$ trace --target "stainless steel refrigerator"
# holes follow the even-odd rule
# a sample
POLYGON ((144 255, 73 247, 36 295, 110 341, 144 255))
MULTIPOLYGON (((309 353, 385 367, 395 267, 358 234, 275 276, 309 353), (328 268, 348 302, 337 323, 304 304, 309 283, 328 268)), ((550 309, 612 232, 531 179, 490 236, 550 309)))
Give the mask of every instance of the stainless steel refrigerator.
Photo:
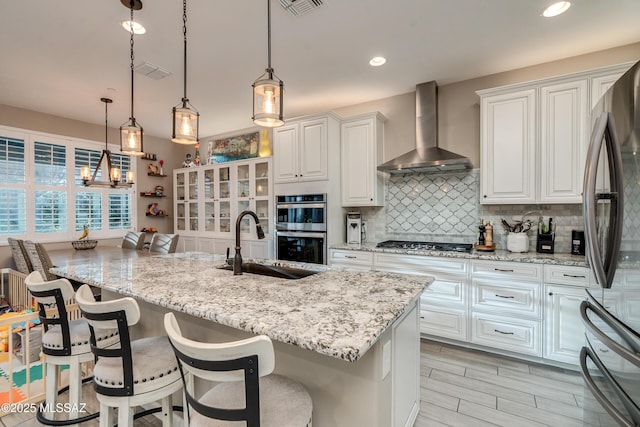
POLYGON ((584 398, 585 421, 598 425, 640 426, 640 158, 640 62, 633 66, 609 88, 592 112, 595 121, 586 163, 584 186, 584 216, 588 263, 599 286, 587 289, 587 299, 581 305, 581 316, 586 328, 586 342, 580 354, 580 365, 588 390, 584 398))

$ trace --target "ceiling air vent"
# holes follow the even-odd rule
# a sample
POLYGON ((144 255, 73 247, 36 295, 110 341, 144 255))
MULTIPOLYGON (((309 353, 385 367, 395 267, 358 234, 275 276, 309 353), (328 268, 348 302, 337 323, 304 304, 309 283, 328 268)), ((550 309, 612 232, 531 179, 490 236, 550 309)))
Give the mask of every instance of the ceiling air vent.
POLYGON ((324 0, 280 0, 282 7, 292 15, 295 16, 300 16, 305 14, 323 5, 324 0))
POLYGON ((145 76, 153 79, 158 80, 162 79, 172 74, 171 72, 161 68, 158 66, 147 62, 143 62, 134 68, 134 71, 145 76))

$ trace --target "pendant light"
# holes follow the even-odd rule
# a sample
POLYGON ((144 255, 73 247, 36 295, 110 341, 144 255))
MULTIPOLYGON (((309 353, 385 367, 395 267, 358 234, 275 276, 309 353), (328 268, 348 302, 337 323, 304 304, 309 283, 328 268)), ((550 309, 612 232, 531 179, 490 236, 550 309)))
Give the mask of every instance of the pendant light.
POLYGON ((284 125, 283 112, 283 98, 284 86, 283 81, 274 75, 274 71, 271 65, 271 15, 270 0, 267 0, 268 32, 268 66, 265 70, 265 73, 256 80, 253 84, 253 113, 252 120, 257 125, 265 127, 277 127, 284 125))
MULTIPOLYGON (((131 26, 130 33, 130 50, 131 96, 131 115, 128 121, 120 126, 120 146, 121 152, 130 155, 141 156, 144 154, 143 147, 143 128, 136 120, 134 116, 134 35, 133 26, 131 26)), ((121 0, 121 3, 130 9, 130 19, 133 23, 133 11, 142 9, 142 4, 140 0, 121 0)))
POLYGON ((84 185, 90 187, 103 187, 126 188, 130 188, 134 181, 134 172, 129 170, 126 174, 126 183, 122 183, 122 172, 120 168, 113 167, 111 159, 111 153, 108 148, 108 104, 112 103, 112 100, 108 98, 101 98, 100 100, 105 103, 105 147, 99 160, 92 176, 90 174, 90 166, 83 166, 80 170, 80 175, 84 185), (109 181, 96 181, 97 173, 103 167, 103 162, 106 162, 106 174, 109 181))
POLYGON ((180 104, 172 108, 173 126, 172 141, 179 144, 197 144, 199 139, 199 113, 189 102, 187 95, 187 30, 186 23, 187 19, 186 8, 186 0, 183 0, 183 25, 184 47, 184 95, 180 104))

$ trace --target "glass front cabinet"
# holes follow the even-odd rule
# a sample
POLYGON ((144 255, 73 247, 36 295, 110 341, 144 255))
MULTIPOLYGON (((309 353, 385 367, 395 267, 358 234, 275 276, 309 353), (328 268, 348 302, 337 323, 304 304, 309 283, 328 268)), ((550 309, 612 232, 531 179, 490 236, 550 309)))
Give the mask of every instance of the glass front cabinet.
POLYGON ((242 242, 247 241, 251 244, 242 244, 243 256, 264 257, 272 256, 271 246, 273 225, 273 202, 271 171, 271 158, 257 158, 174 170, 175 218, 175 232, 181 235, 198 237, 201 241, 198 250, 209 252, 214 248, 221 248, 230 246, 233 254, 233 243, 235 239, 235 226, 237 215, 246 210, 256 212, 266 236, 265 240, 257 241, 254 220, 249 216, 245 216, 241 222, 240 229, 242 242), (211 239, 220 239, 217 244, 211 239))

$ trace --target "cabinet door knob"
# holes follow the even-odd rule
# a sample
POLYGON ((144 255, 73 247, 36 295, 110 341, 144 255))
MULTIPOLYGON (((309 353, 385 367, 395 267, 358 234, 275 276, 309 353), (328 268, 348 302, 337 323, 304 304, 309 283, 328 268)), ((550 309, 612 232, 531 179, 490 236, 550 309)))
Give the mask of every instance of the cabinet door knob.
POLYGON ((553 292, 549 292, 548 294, 549 296, 553 296, 553 292))
POLYGON ((483 195, 484 198, 488 198, 487 197, 486 193, 485 195, 483 195))

